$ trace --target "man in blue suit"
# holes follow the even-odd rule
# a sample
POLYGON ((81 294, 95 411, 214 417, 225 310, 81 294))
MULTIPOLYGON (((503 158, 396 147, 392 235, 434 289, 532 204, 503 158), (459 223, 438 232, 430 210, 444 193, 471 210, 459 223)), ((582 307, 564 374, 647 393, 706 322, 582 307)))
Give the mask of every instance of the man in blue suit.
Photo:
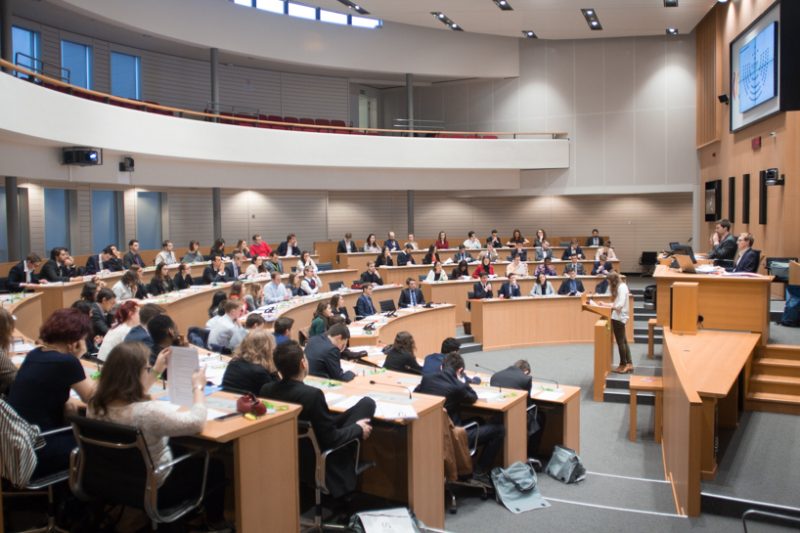
POLYGON ((503 284, 500 289, 498 295, 501 298, 505 298, 507 299, 521 296, 521 291, 520 287, 517 282, 517 275, 513 273, 508 274, 508 281, 503 284))
POLYGON ((569 273, 569 278, 563 281, 558 291, 558 295, 566 295, 573 296, 581 294, 586 291, 581 281, 576 278, 577 274, 575 270, 571 270, 569 273))
POLYGON ((113 245, 108 245, 97 255, 90 256, 87 261, 85 269, 85 275, 93 275, 105 270, 106 271, 115 272, 123 270, 123 266, 122 265, 117 257, 116 247, 113 245))
POLYGON ((734 272, 747 272, 756 273, 758 269, 759 257, 760 254, 751 248, 754 242, 753 234, 747 233, 741 233, 737 240, 738 253, 735 261, 734 272))
POLYGON ((376 310, 372 298, 373 289, 374 285, 371 283, 366 283, 363 287, 363 292, 358 299, 355 307, 356 319, 376 314, 376 310))
POLYGON ((417 286, 417 281, 413 278, 408 277, 406 281, 407 288, 401 291, 400 298, 399 297, 398 307, 402 308, 425 304, 424 296, 421 290, 417 286))

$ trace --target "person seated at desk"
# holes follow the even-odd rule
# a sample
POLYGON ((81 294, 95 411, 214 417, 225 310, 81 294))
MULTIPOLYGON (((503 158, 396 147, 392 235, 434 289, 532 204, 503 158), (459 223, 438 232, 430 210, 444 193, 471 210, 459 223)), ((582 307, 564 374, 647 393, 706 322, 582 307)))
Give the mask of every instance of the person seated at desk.
POLYGON ((346 232, 344 238, 337 243, 337 253, 354 253, 358 252, 356 243, 352 239, 352 232, 346 232))
POLYGON ((137 265, 142 268, 146 266, 140 254, 139 253, 140 245, 139 241, 135 239, 131 239, 128 243, 128 252, 123 257, 122 261, 124 269, 129 269, 133 265, 137 265))
POLYGON ((302 282, 304 279, 304 272, 295 272, 290 274, 286 284, 287 289, 289 290, 292 297, 301 296, 305 295, 301 288, 302 282))
POLYGON ((592 275, 604 275, 613 270, 613 263, 610 262, 605 254, 601 254, 599 260, 595 261, 594 266, 592 270, 592 275))
POLYGON ((248 312, 252 312, 264 305, 264 287, 259 283, 251 283, 246 285, 246 291, 244 298, 245 305, 248 312))
POLYGON ((543 273, 548 276, 556 276, 558 275, 555 269, 552 265, 552 258, 548 257, 544 259, 542 264, 537 265, 534 271, 534 276, 538 276, 539 274, 543 273))
POLYGON ((15 318, 9 311, 4 308, 0 307, 0 395, 6 396, 16 376, 17 368, 9 355, 14 340, 15 318))
MULTIPOLYGON (((302 383, 310 371, 311 362, 304 357, 302 349, 296 341, 289 341, 275 348, 274 362, 282 377, 281 381, 265 385, 258 396, 274 400, 302 405, 299 419, 310 423, 322 451, 332 449, 355 438, 365 440, 370 436, 372 429, 370 422, 375 412, 376 405, 374 400, 366 396, 362 398, 352 407, 340 414, 335 414, 330 411, 322 390, 302 383)), ((355 472, 355 456, 350 449, 346 448, 329 455, 326 466, 326 485, 332 498, 338 498, 355 490, 357 480, 355 472)), ((311 458, 304 455, 306 448, 301 446, 300 464, 313 464, 311 458)))
POLYGON ((84 271, 85 275, 94 275, 103 272, 115 272, 123 270, 123 267, 117 256, 116 246, 112 245, 107 245, 99 254, 90 256, 87 260, 84 271))
POLYGON ((374 284, 370 282, 366 282, 362 288, 363 292, 358 299, 355 306, 356 320, 358 319, 376 314, 376 309, 372 300, 372 296, 374 284))
POLYGON ((754 242, 752 234, 746 232, 739 235, 737 242, 738 250, 733 270, 735 272, 746 272, 757 273, 758 267, 759 253, 751 249, 754 242))
POLYGON ((228 277, 227 272, 221 255, 214 255, 211 261, 211 264, 205 267, 202 278, 204 284, 209 285, 215 283, 224 283, 231 280, 228 277))
POLYGON ((267 270, 264 264, 265 258, 261 256, 255 256, 252 260, 251 264, 247 266, 244 273, 244 277, 247 279, 254 279, 267 272, 267 270))
POLYGON ((494 275, 494 269, 492 265, 492 261, 489 256, 485 255, 481 259, 479 264, 473 272, 472 277, 476 279, 480 277, 482 273, 492 276, 494 275))
POLYGON ((415 357, 416 346, 412 335, 406 331, 401 331, 397 333, 393 343, 385 350, 386 356, 383 367, 388 370, 419 375, 422 374, 422 369, 415 357))
POLYGON ((596 295, 610 295, 610 288, 609 283, 607 277, 601 281, 596 285, 594 293, 596 295))
POLYGON ((581 280, 576 279, 577 273, 573 270, 568 273, 569 277, 561 283, 558 292, 559 295, 565 295, 574 296, 582 294, 585 290, 581 280))
POLYGON ((204 256, 200 251, 200 245, 199 241, 195 240, 190 240, 187 253, 182 257, 181 262, 184 263, 193 263, 204 262, 205 260, 204 256))
POLYGON ((401 291, 398 303, 398 308, 412 307, 425 304, 425 300, 422 292, 418 287, 417 281, 413 278, 409 277, 406 281, 407 288, 401 291))
MULTIPOLYGON (((451 352, 445 356, 442 370, 436 373, 423 375, 421 383, 415 388, 415 392, 445 397, 445 408, 450 418, 455 425, 460 426, 467 421, 462 421, 461 414, 461 407, 475 404, 478 399, 478 395, 465 381, 464 371, 465 365, 462 356, 457 352, 451 352)), ((477 439, 478 446, 483 446, 483 450, 477 460, 476 473, 482 475, 488 474, 494 464, 495 460, 503 445, 505 430, 502 424, 491 422, 484 422, 477 427, 472 427, 467 430, 468 440, 472 442, 477 439)))
POLYGON ((562 255, 562 260, 566 261, 570 259, 573 255, 577 255, 579 259, 585 259, 585 256, 581 248, 578 243, 578 239, 572 239, 569 246, 565 250, 562 255))
POLYGON ((344 299, 342 294, 337 292, 330 299, 330 304, 331 310, 333 317, 338 316, 342 318, 346 324, 350 324, 351 322, 348 311, 344 304, 344 299))
MULTIPOLYGON (((41 283, 39 277, 36 273, 41 264, 41 259, 36 253, 31 253, 23 260, 12 267, 9 271, 7 284, 10 292, 19 292, 25 290, 25 285, 41 283)), ((47 279, 43 281, 47 284, 47 279)))
POLYGON ((318 268, 316 264, 311 256, 310 252, 306 251, 302 251, 296 265, 296 270, 301 272, 306 270, 309 266, 316 274, 318 272, 318 268))
POLYGON ((519 229, 513 229, 512 236, 506 244, 506 246, 513 247, 517 244, 523 245, 530 244, 530 241, 524 237, 519 229))
POLYGON ((437 251, 443 249, 449 249, 450 247, 449 242, 447 238, 446 232, 440 231, 436 240, 434 243, 434 246, 437 251))
POLYGON ((517 281, 517 275, 512 272, 508 274, 508 281, 503 283, 498 293, 498 297, 508 299, 522 296, 521 295, 521 289, 517 281))
POLYGON ((454 254, 453 261, 456 262, 465 261, 469 263, 476 261, 476 260, 470 253, 466 251, 465 245, 461 244, 458 249, 458 253, 454 254))
POLYGON ((350 371, 344 372, 341 367, 341 353, 347 346, 350 336, 349 328, 341 322, 330 327, 324 334, 311 337, 306 344, 305 351, 308 362, 310 375, 343 381, 350 381, 356 376, 350 371))
POLYGON ((153 354, 155 345, 148 329, 150 322, 156 317, 165 313, 165 309, 156 304, 148 303, 139 307, 139 324, 132 327, 125 337, 123 342, 140 342, 146 344, 153 354))
POLYGON ((525 277, 528 276, 528 264, 522 261, 519 255, 516 255, 512 260, 506 267, 506 277, 513 273, 519 276, 525 277))
POLYGON ((282 282, 281 279, 281 274, 278 272, 271 272, 271 281, 264 286, 264 304, 273 304, 285 301, 291 298, 292 294, 282 282))
MULTIPOLYGON (((40 431, 48 431, 66 426, 65 414, 77 414, 80 403, 70 397, 70 390, 74 391, 83 402, 88 402, 95 391, 95 383, 86 373, 79 360, 86 351, 86 337, 92 331, 89 316, 74 308, 55 310, 40 329, 39 338, 42 344, 29 352, 19 368, 7 399, 9 405, 27 422, 39 426, 40 431)), ((36 450, 36 465, 32 478, 38 478, 68 468, 70 452, 76 445, 72 432, 66 431, 46 438, 46 445, 36 450)))
POLYGON ((595 256, 595 261, 600 260, 601 255, 606 255, 608 261, 616 260, 617 257, 613 248, 610 241, 605 241, 605 243, 596 251, 595 256))
POLYGON ((283 266, 281 261, 279 260, 277 251, 272 251, 269 255, 268 260, 263 263, 268 273, 277 272, 281 274, 283 273, 283 266))
POLYGON ((523 244, 518 242, 513 245, 514 247, 511 252, 509 260, 513 260, 515 257, 519 257, 522 262, 526 262, 528 259, 527 251, 523 249, 523 244))
MULTIPOLYGON (((166 467, 174 458, 169 443, 169 437, 196 435, 204 429, 207 417, 207 410, 204 389, 206 381, 205 369, 199 368, 191 376, 193 402, 189 411, 175 411, 169 402, 151 399, 148 392, 160 375, 167 367, 171 353, 168 349, 160 353, 151 369, 146 347, 140 344, 134 343, 119 346, 110 354, 98 381, 96 393, 89 402, 87 417, 137 427, 144 436, 151 459, 157 468, 166 467)), ((157 476, 159 504, 166 506, 179 503, 206 480, 205 492, 203 502, 209 529, 230 530, 224 518, 224 464, 219 460, 210 460, 207 479, 203 481, 204 458, 194 457, 161 471, 157 476)))
POLYGON ((591 237, 587 238, 586 245, 587 247, 600 246, 602 245, 602 241, 598 229, 593 229, 591 233, 591 237))
POLYGON ((238 253, 242 255, 244 258, 248 259, 252 258, 249 246, 247 245, 246 240, 242 239, 238 239, 236 244, 231 254, 233 256, 238 253))
POLYGON ((487 237, 486 241, 487 249, 490 245, 494 248, 502 247, 502 242, 500 238, 496 229, 493 229, 489 237, 487 237))
POLYGON ((282 257, 291 256, 299 256, 301 252, 298 243, 297 238, 295 234, 292 233, 287 235, 286 240, 280 243, 277 250, 278 255, 282 257))
POLYGON ((464 279, 468 279, 470 276, 469 271, 468 264, 466 260, 461 260, 453 269, 450 275, 449 279, 453 280, 464 279))
POLYGON ((250 392, 257 395, 265 384, 276 382, 280 379, 273 361, 273 354, 275 347, 275 341, 273 336, 269 331, 262 329, 253 329, 241 342, 236 349, 233 356, 225 370, 222 381, 223 390, 239 393, 250 392))
POLYGON ((381 276, 376 267, 376 263, 373 261, 369 261, 367 265, 367 270, 361 274, 360 279, 362 283, 372 283, 378 285, 383 285, 383 281, 381 276))
POLYGON ((232 257, 232 260, 224 266, 226 278, 231 281, 236 281, 246 277, 242 267, 243 267, 244 255, 240 252, 235 252, 232 257))
POLYGON ((381 252, 376 258, 375 263, 376 267, 385 266, 394 266, 394 261, 391 254, 391 250, 388 246, 384 246, 381 251, 381 252))
POLYGON ((428 273, 425 280, 427 282, 438 282, 447 281, 448 278, 446 273, 444 272, 443 267, 441 262, 437 261, 434 264, 432 269, 428 273))
POLYGON ((388 231, 387 238, 384 242, 384 247, 389 248, 390 251, 400 251, 400 246, 399 242, 395 239, 395 233, 392 231, 388 231))
POLYGON ((120 302, 131 299, 143 299, 147 297, 147 291, 141 280, 141 268, 137 265, 132 265, 122 276, 118 282, 112 287, 118 301, 120 302))
POLYGON ((157 265, 154 272, 153 277, 148 285, 147 292, 151 295, 156 296, 170 292, 174 289, 174 284, 168 273, 165 272, 166 264, 162 262, 157 265))
POLYGON ((215 351, 222 350, 229 350, 229 354, 237 347, 236 343, 242 327, 239 322, 243 309, 243 305, 241 301, 228 299, 222 306, 224 314, 220 316, 213 317, 206 323, 206 327, 209 329, 208 344, 211 349, 215 351))
POLYGON ((294 319, 287 317, 280 317, 274 322, 273 330, 276 346, 283 344, 291 340, 291 331, 294 324, 294 319))
POLYGON ((162 248, 155 258, 155 265, 157 266, 161 264, 170 265, 177 263, 177 260, 174 253, 174 246, 173 242, 169 240, 165 240, 162 244, 162 248))
POLYGON ((475 231, 469 231, 467 238, 463 243, 463 247, 469 250, 480 250, 482 247, 480 240, 477 237, 475 231))
POLYGON ((209 256, 212 260, 215 256, 219 256, 223 258, 226 257, 225 248, 226 242, 224 238, 217 238, 210 249, 209 256))
POLYGON ((152 343, 150 355, 150 361, 151 365, 155 363, 160 352, 171 346, 188 346, 188 344, 178 330, 177 326, 171 317, 163 312, 154 316, 147 324, 147 332, 149 333, 152 343))
POLYGON ((413 233, 409 233, 407 237, 407 241, 404 244, 404 248, 408 246, 409 245, 411 245, 413 251, 414 250, 418 250, 419 246, 415 239, 415 235, 413 233))
POLYGON ((440 262, 441 260, 438 252, 435 245, 430 245, 427 252, 423 258, 422 264, 432 264, 435 262, 440 262))
POLYGON ((499 255, 492 244, 488 244, 486 250, 480 253, 479 258, 488 257, 493 263, 499 259, 499 255))
POLYGON ((440 352, 431 354, 425 357, 422 369, 423 375, 434 374, 439 373, 442 369, 444 360, 447 355, 451 353, 459 353, 460 347, 460 343, 457 339, 450 337, 444 339, 441 345, 440 352))
POLYGON ((262 330, 266 331, 266 321, 261 314, 254 313, 249 313, 244 323, 244 327, 238 331, 238 335, 235 343, 238 349, 242 343, 251 333, 262 330))
POLYGON ((406 243, 403 250, 397 254, 397 266, 401 266, 412 265, 416 264, 414 257, 411 253, 414 249, 413 245, 410 243, 406 243))
MULTIPOLYGON (((528 361, 522 359, 517 361, 512 365, 493 374, 490 379, 490 386, 525 391, 527 394, 527 405, 530 406, 534 403, 531 397, 532 385, 531 367, 528 361)), ((528 456, 533 457, 537 455, 545 423, 544 413, 537 409, 535 418, 530 412, 528 415, 527 428, 528 426, 528 456)))
POLYGON ((39 276, 39 283, 46 282, 68 282, 77 278, 79 274, 74 265, 74 260, 70 255, 68 249, 63 247, 56 247, 51 250, 50 259, 42 267, 39 276))
POLYGON ((542 227, 536 231, 536 236, 533 242, 533 246, 536 248, 542 248, 547 241, 546 232, 542 227))
POLYGON ((377 242, 375 234, 371 233, 367 236, 364 245, 361 250, 366 253, 380 253, 381 249, 377 242))
POLYGON ((489 275, 486 271, 482 271, 479 276, 479 281, 473 284, 473 297, 477 299, 482 299, 493 298, 492 286, 488 279, 489 275))
POLYGON ((570 258, 570 262, 564 266, 564 273, 567 274, 572 271, 575 271, 577 275, 584 275, 585 273, 583 264, 579 262, 579 258, 577 254, 573 254, 570 258))
POLYGON ((537 276, 534 284, 530 293, 531 296, 551 296, 555 294, 554 288, 551 283, 547 280, 547 276, 544 272, 540 272, 537 276))
POLYGON ((228 297, 227 293, 223 290, 215 291, 212 297, 212 301, 208 309, 208 317, 212 318, 216 316, 221 316, 225 313, 222 310, 222 305, 227 301, 228 297))
POLYGON ((104 337, 109 330, 113 322, 114 317, 111 312, 116 304, 116 297, 112 290, 104 288, 99 290, 96 296, 95 301, 92 305, 91 317, 93 333, 93 337, 104 337))
POLYGON ((709 239, 712 249, 707 256, 708 259, 725 260, 734 260, 737 250, 737 239, 731 234, 731 222, 727 219, 721 219, 716 223, 714 232, 709 239))
POLYGON ((262 239, 262 234, 253 234, 252 237, 252 242, 249 249, 252 258, 260 257, 267 258, 271 254, 272 250, 268 243, 262 239))
POLYGON ((329 326, 329 320, 333 315, 329 301, 325 301, 323 300, 318 303, 312 319, 308 334, 311 337, 325 333, 329 326))
POLYGON ((544 240, 541 246, 535 248, 535 260, 540 261, 553 258, 553 251, 549 242, 550 241, 544 240))

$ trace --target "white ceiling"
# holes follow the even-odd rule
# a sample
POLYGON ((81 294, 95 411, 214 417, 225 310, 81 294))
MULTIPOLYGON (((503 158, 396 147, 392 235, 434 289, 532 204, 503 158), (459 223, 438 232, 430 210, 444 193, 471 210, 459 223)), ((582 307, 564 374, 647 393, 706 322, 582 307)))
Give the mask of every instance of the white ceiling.
MULTIPOLYGON (((663 35, 667 27, 676 27, 682 33, 689 33, 717 1, 715 0, 679 0, 678 8, 665 8, 662 0, 508 0, 514 11, 501 11, 492 0, 355 0, 370 12, 370 16, 389 21, 451 31, 429 13, 436 11, 443 12, 466 31, 514 37, 520 37, 523 30, 533 30, 541 39, 570 39, 656 35, 663 35), (603 27, 603 31, 590 31, 580 8, 594 8, 603 27)), ((336 0, 299 0, 297 1, 341 12, 347 9, 336 0)))

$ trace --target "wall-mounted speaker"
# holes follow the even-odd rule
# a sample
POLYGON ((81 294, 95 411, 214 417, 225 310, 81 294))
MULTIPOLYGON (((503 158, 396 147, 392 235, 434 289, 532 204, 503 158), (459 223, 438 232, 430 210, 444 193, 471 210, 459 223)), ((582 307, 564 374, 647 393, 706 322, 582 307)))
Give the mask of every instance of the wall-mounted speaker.
POLYGON ((750 216, 750 174, 743 174, 742 190, 742 223, 749 224, 750 216))
POLYGON ((125 156, 127 157, 123 157, 119 164, 119 172, 134 172, 134 158, 125 156))
POLYGON ((736 178, 732 176, 728 178, 728 186, 729 190, 728 195, 728 220, 733 223, 735 220, 736 196, 736 178))
POLYGON ((768 172, 762 169, 759 173, 759 210, 758 223, 763 225, 767 224, 767 188, 768 172))

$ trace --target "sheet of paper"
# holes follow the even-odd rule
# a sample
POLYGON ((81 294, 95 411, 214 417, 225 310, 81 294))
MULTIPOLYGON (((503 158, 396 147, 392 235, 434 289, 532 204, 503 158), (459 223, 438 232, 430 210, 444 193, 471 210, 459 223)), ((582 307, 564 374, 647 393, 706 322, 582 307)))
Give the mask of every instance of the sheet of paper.
POLYGON ((342 409, 346 410, 353 406, 364 397, 362 396, 356 395, 354 396, 349 396, 335 403, 335 404, 338 409, 342 409))
POLYGON ((199 359, 197 350, 194 348, 180 347, 172 347, 172 353, 169 360, 168 369, 168 393, 171 403, 189 407, 193 404, 192 375, 199 366, 199 359))
POLYGON ((359 517, 364 527, 364 530, 373 533, 414 533, 418 530, 414 526, 407 510, 403 508, 389 509, 359 513, 359 517))
POLYGON ((408 405, 378 401, 376 405, 375 417, 387 419, 417 419, 417 413, 412 405, 408 405))
POLYGON ((11 353, 27 353, 35 349, 36 345, 34 344, 21 341, 14 341, 11 347, 11 353))
POLYGON ((25 357, 23 356, 12 356, 11 359, 12 363, 16 366, 21 366, 24 361, 25 357))
POLYGON ((223 411, 211 408, 207 408, 207 420, 213 420, 231 414, 231 411, 223 411))
POLYGON ((345 399, 345 395, 337 393, 330 392, 325 393, 325 398, 328 405, 333 405, 345 399))
POLYGON ((475 390, 477 394, 479 399, 489 402, 500 401, 503 397, 503 393, 496 388, 480 387, 476 387, 475 390))
POLYGON ((556 401, 560 399, 564 395, 564 391, 560 390, 556 390, 552 391, 543 391, 539 392, 534 395, 535 399, 539 399, 547 401, 556 401))

